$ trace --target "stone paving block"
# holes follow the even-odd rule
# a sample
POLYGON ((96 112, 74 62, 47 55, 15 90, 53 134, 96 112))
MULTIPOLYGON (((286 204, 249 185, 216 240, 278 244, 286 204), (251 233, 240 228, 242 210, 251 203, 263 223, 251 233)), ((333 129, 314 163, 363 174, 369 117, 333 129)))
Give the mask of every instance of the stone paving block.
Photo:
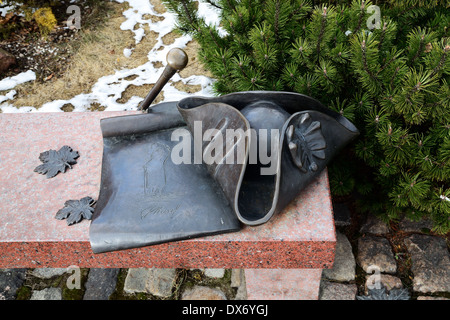
POLYGON ((317 300, 318 298, 322 269, 245 269, 245 274, 248 300, 317 300))
POLYGON ((176 269, 163 269, 153 268, 148 270, 145 288, 147 292, 155 296, 168 298, 172 293, 172 289, 175 284, 176 278, 176 269))
POLYGON ((360 266, 368 273, 374 272, 370 270, 371 266, 378 268, 380 272, 390 273, 394 273, 397 271, 397 267, 391 247, 389 242, 386 238, 380 237, 370 236, 361 237, 358 241, 358 252, 357 261, 360 266))
POLYGON ((355 279, 355 270, 356 264, 351 245, 345 234, 343 234, 338 231, 336 233, 337 237, 337 241, 335 257, 334 263, 332 269, 324 269, 321 275, 327 279, 339 281, 351 281, 355 279))
POLYGON ((413 221, 407 218, 408 217, 404 217, 400 220, 399 224, 399 228, 403 231, 406 232, 422 232, 431 230, 433 226, 433 224, 431 220, 425 218, 418 221, 413 221))
POLYGON ((120 270, 121 269, 93 268, 89 272, 87 281, 85 285, 86 290, 84 294, 83 300, 108 300, 111 295, 115 290, 117 282, 117 277, 120 270))
POLYGON ((354 284, 350 284, 340 283, 322 280, 320 290, 319 300, 355 300, 357 292, 357 286, 354 284))
POLYGON ((450 300, 450 299, 442 297, 438 297, 426 296, 420 296, 416 299, 419 300, 450 300))
POLYGON ((424 293, 445 292, 450 292, 450 257, 445 239, 435 236, 414 234, 404 240, 408 251, 411 255, 412 265, 411 269, 414 275, 413 284, 413 290, 424 293))
POLYGON ((234 288, 241 286, 242 282, 245 282, 245 278, 244 271, 243 269, 232 269, 231 274, 231 287, 236 287, 234 288))
POLYGON ((221 268, 207 268, 204 270, 204 274, 208 277, 213 278, 223 278, 225 274, 225 269, 221 268))
POLYGON ((226 296, 225 295, 221 290, 204 286, 200 286, 196 285, 195 286, 183 292, 181 300, 227 300, 226 296))
POLYGON ((365 288, 365 294, 367 295, 369 291, 369 287, 372 288, 381 288, 381 286, 383 286, 389 291, 393 289, 399 289, 403 288, 403 285, 400 278, 391 275, 385 274, 381 274, 377 275, 373 274, 374 275, 369 275, 366 277, 365 288))
POLYGON ((379 218, 373 214, 369 214, 365 222, 362 226, 360 230, 361 233, 368 233, 378 235, 383 235, 389 233, 389 226, 379 218))
POLYGON ((26 276, 27 269, 21 268, 23 269, 0 269, 0 300, 14 300, 16 296, 17 291, 23 284, 25 280, 26 276))
POLYGON ((245 273, 243 269, 232 269, 231 278, 231 287, 236 288, 237 288, 237 291, 234 299, 237 300, 246 300, 247 298, 247 291, 246 286, 245 273))
POLYGON ((148 274, 148 269, 146 268, 129 268, 128 271, 125 281, 124 286, 124 290, 125 292, 130 294, 142 292, 146 292, 146 282, 148 274))
POLYGON ((175 284, 176 278, 176 269, 143 268, 130 268, 127 275, 124 286, 124 291, 127 293, 148 293, 160 297, 169 297, 172 293, 172 289, 175 284))
POLYGON ((45 288, 45 289, 37 291, 33 291, 32 295, 30 299, 31 300, 62 300, 62 292, 61 288, 45 288))
POLYGON ((60 276, 67 272, 67 268, 36 268, 30 273, 34 276, 43 279, 49 279, 58 276, 60 276))

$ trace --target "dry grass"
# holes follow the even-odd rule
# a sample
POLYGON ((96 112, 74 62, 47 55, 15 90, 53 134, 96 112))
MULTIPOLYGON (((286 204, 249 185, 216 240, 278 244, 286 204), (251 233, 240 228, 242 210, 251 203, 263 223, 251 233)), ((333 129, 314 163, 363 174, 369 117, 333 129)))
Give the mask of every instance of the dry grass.
MULTIPOLYGON (((94 29, 80 29, 82 33, 79 42, 73 44, 76 48, 76 52, 62 77, 50 80, 43 83, 37 82, 22 85, 16 88, 18 92, 17 98, 11 102, 17 107, 32 106, 38 108, 47 102, 60 99, 67 100, 79 94, 88 93, 100 77, 111 74, 120 69, 138 67, 148 61, 147 55, 150 49, 154 47, 158 34, 147 28, 145 38, 136 46, 133 33, 120 30, 120 26, 125 19, 121 13, 127 8, 127 4, 120 4, 112 2, 109 9, 109 17, 101 26, 94 29), (123 50, 126 48, 134 48, 131 58, 124 57, 123 50)), ((190 61, 187 67, 180 74, 183 78, 192 75, 210 75, 198 60, 197 53, 198 45, 192 40, 185 49, 189 57, 190 61)), ((130 97, 135 96, 145 97, 153 85, 145 85, 143 86, 129 86, 118 102, 126 102, 130 97)), ((186 85, 180 82, 176 84, 176 88, 188 92, 196 92, 200 90, 199 86, 186 85)), ((178 35, 174 31, 163 38, 164 44, 171 44, 178 35)), ((158 0, 151 0, 157 10, 162 13, 165 9, 158 0)), ((63 111, 70 111, 74 107, 68 104, 63 111)), ((155 102, 160 102, 163 98, 162 92, 155 102)), ((161 62, 155 62, 155 67, 161 67, 161 62)), ((94 106, 93 110, 102 109, 94 106)))

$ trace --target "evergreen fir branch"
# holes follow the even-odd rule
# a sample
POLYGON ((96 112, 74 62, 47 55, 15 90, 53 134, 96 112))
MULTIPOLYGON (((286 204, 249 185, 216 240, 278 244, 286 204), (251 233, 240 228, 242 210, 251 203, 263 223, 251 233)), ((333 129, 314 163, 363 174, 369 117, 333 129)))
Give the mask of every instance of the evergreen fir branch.
POLYGON ((395 22, 388 18, 384 18, 383 27, 380 29, 375 29, 371 31, 378 34, 379 34, 379 41, 378 48, 379 52, 383 53, 390 50, 394 45, 393 42, 396 36, 397 32, 397 25, 395 22))
POLYGON ((265 21, 261 26, 257 26, 252 29, 249 34, 249 41, 252 47, 255 64, 257 67, 263 69, 266 73, 270 73, 279 68, 278 62, 281 60, 279 56, 279 52, 277 49, 277 47, 273 41, 274 37, 274 33, 265 21))
POLYGON ((347 167, 341 162, 337 163, 335 160, 329 167, 330 177, 330 185, 333 190, 334 195, 341 196, 345 196, 351 193, 353 190, 356 182, 354 177, 352 175, 351 169, 347 167))
POLYGON ((394 88, 394 82, 397 77, 398 74, 400 70, 400 67, 396 67, 395 71, 392 77, 391 78, 389 88, 391 90, 395 89, 394 88))
POLYGON ((275 5, 274 24, 274 30, 275 42, 278 43, 279 43, 279 31, 280 25, 279 27, 280 11, 280 0, 275 0, 275 5))
MULTIPOLYGON (((380 130, 382 126, 386 126, 388 123, 388 116, 384 110, 382 110, 378 111, 377 108, 374 108, 368 112, 366 112, 364 122, 365 120, 366 126, 366 134, 369 135, 374 136, 380 130)), ((357 110, 356 107, 355 110, 357 110)))
POLYGON ((295 86, 295 91, 301 93, 308 95, 314 98, 319 98, 320 88, 318 85, 318 78, 316 74, 312 73, 307 73, 298 77, 298 81, 295 86))
POLYGON ((396 51, 395 48, 394 48, 390 55, 391 56, 389 60, 378 70, 376 74, 377 76, 384 70, 389 66, 390 66, 390 64, 398 59, 399 59, 403 52, 401 51, 396 51))
MULTIPOLYGON (((450 230, 450 222, 448 218, 449 216, 449 210, 445 206, 443 211, 439 210, 435 210, 431 213, 431 217, 434 223, 434 225, 432 229, 432 231, 437 233, 440 234, 444 234, 448 233, 448 230, 450 230)), ((444 199, 439 198, 442 204, 447 205, 446 201, 447 201, 444 197, 444 199)))
POLYGON ((444 48, 440 59, 436 66, 434 68, 430 75, 431 79, 432 78, 438 74, 444 67, 447 60, 447 56, 450 50, 450 45, 446 44, 444 48))
POLYGON ((218 38, 220 38, 217 33, 214 33, 213 28, 209 27, 208 30, 210 37, 210 38, 214 43, 218 49, 223 49, 222 45, 218 43, 218 38))
POLYGON ((234 11, 236 7, 236 3, 235 0, 222 0, 221 3, 223 9, 226 9, 230 11, 234 11))
POLYGON ((396 175, 401 171, 399 169, 394 163, 390 163, 386 161, 382 161, 380 165, 379 172, 382 175, 387 177, 391 176, 396 175))
POLYGON ((380 36, 379 44, 378 45, 378 49, 381 50, 383 44, 385 39, 387 27, 387 22, 384 22, 383 25, 382 30, 380 36))
MULTIPOLYGON (((366 5, 364 0, 362 0, 362 1, 359 6, 360 6, 360 10, 359 19, 356 27, 353 33, 356 34, 359 32, 362 26, 363 21, 365 21, 366 13, 366 5)), ((370 6, 370 3, 369 4, 370 6)))
POLYGON ((224 9, 214 1, 212 0, 205 0, 206 2, 215 7, 219 9, 224 9))
POLYGON ((436 85, 437 81, 436 77, 431 77, 431 72, 427 72, 422 69, 424 68, 419 68, 419 70, 411 69, 411 72, 407 76, 405 82, 405 88, 402 93, 401 93, 394 98, 394 100, 397 104, 396 105, 396 109, 399 114, 405 113, 405 120, 411 120, 408 116, 417 111, 424 103, 425 93, 436 94, 431 91, 430 92, 428 88, 436 85))
POLYGON ((410 62, 411 65, 414 64, 415 61, 420 55, 424 49, 424 35, 422 35, 420 39, 419 46, 416 52, 416 53, 413 57, 410 62))
POLYGON ((407 173, 403 173, 398 185, 391 193, 390 196, 398 205, 406 207, 411 204, 416 208, 420 210, 429 210, 430 208, 423 204, 424 200, 429 196, 430 188, 431 186, 429 181, 420 178, 420 173, 418 173, 413 176, 407 173))
POLYGON ((197 10, 194 3, 190 0, 161 0, 165 4, 169 11, 176 13, 178 17, 177 28, 183 32, 191 34, 196 33, 198 30, 199 24, 199 20, 197 16, 197 10))
POLYGON ((352 47, 352 63, 359 75, 359 79, 365 88, 366 88, 373 94, 377 94, 381 87, 381 83, 374 70, 379 70, 380 68, 378 62, 378 55, 377 42, 373 34, 366 35, 363 31, 350 40, 352 47))
POLYGON ((434 8, 438 6, 448 6, 448 3, 444 0, 388 0, 391 6, 400 8, 404 9, 404 12, 410 10, 415 7, 434 8))
POLYGON ((294 89, 295 86, 298 81, 298 68, 296 63, 288 63, 283 70, 282 79, 291 90, 295 90, 294 89))
POLYGON ((184 13, 188 19, 190 23, 193 27, 197 26, 196 19, 194 15, 193 14, 192 9, 193 8, 188 6, 188 1, 186 0, 180 0, 183 8, 184 9, 184 13))
POLYGON ((292 36, 296 32, 292 33, 298 26, 294 25, 289 25, 290 20, 289 19, 292 9, 291 5, 292 1, 290 0, 270 0, 266 3, 267 9, 264 14, 265 20, 272 30, 274 39, 273 42, 277 47, 280 47, 284 41, 292 36))
POLYGON ((443 162, 449 164, 450 167, 450 136, 445 137, 445 138, 440 146, 438 156, 439 154, 439 159, 443 162))
POLYGON ((327 22, 326 18, 327 14, 327 7, 324 6, 322 9, 322 13, 320 29, 319 35, 317 41, 316 50, 316 52, 317 60, 320 56, 321 42, 322 42, 325 31, 326 24, 327 22))
POLYGON ((361 46, 362 57, 364 69, 371 78, 376 82, 380 81, 378 79, 373 72, 369 69, 368 65, 367 56, 367 51, 366 42, 367 41, 363 40, 361 46))
POLYGON ((419 26, 411 32, 408 36, 408 45, 410 53, 409 53, 411 57, 409 63, 410 66, 413 66, 417 59, 424 53, 426 48, 426 44, 434 42, 436 34, 435 32, 427 32, 427 28, 422 28, 419 26))
POLYGON ((341 98, 337 97, 336 99, 332 101, 329 108, 337 112, 341 115, 345 117, 349 120, 353 122, 355 121, 355 109, 356 109, 354 105, 347 103, 347 99, 343 99, 341 103, 341 98))
MULTIPOLYGON (((373 103, 369 95, 366 91, 360 90, 353 95, 351 104, 355 107, 353 108, 359 113, 357 114, 365 115, 370 114, 368 113, 375 111, 376 113, 376 108, 373 107, 373 103)), ((375 119, 376 114, 370 119, 375 119)))
POLYGON ((365 140, 361 140, 356 143, 355 150, 355 154, 361 159, 368 165, 372 167, 377 167, 379 164, 378 160, 379 158, 375 149, 377 147, 371 142, 369 142, 366 138, 365 140))
POLYGON ((433 202, 433 206, 437 212, 438 211, 442 212, 446 215, 450 214, 450 187, 445 190, 442 186, 440 187, 434 191, 432 198, 434 203, 433 202))
POLYGON ((298 20, 303 18, 307 15, 309 14, 312 9, 311 2, 307 0, 296 0, 294 4, 291 7, 290 13, 288 19, 288 20, 292 21, 293 20, 298 20), (293 6, 293 11, 292 9, 293 6))
POLYGON ((240 74, 243 78, 248 79, 249 77, 246 72, 245 69, 249 67, 249 60, 247 57, 243 56, 239 56, 238 58, 234 58, 234 63, 239 67, 238 76, 240 72, 240 74))
POLYGON ((317 64, 315 71, 318 77, 319 82, 326 91, 330 93, 337 90, 339 86, 337 76, 337 72, 336 68, 332 65, 330 61, 321 60, 319 64, 318 66, 317 64))
POLYGON ((404 129, 393 123, 386 123, 386 125, 382 126, 378 132, 376 133, 376 137, 380 145, 384 151, 386 161, 394 162, 400 165, 404 165, 409 161, 410 157, 410 150, 409 146, 411 138, 408 134, 408 130, 404 129))
POLYGON ((303 64, 305 65, 307 64, 305 63, 310 61, 309 56, 313 53, 313 49, 308 40, 302 38, 298 38, 295 42, 292 49, 290 50, 290 54, 293 61, 295 61, 299 64, 303 64))

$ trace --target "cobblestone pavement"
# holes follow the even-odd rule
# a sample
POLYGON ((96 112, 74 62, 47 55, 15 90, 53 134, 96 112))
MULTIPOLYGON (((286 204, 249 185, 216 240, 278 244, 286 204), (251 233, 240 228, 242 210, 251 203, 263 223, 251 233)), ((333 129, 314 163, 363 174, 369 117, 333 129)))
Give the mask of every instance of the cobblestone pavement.
MULTIPOLYGON (((370 216, 355 224, 347 214, 346 207, 335 207, 337 236, 337 243, 334 267, 323 271, 319 299, 324 300, 353 300, 371 295, 368 289, 383 285, 389 293, 400 288, 413 300, 450 299, 450 259, 448 238, 431 234, 428 221, 414 222, 404 219, 396 224, 386 225, 374 216, 370 216)), ((0 269, 0 300, 122 300, 157 299, 162 300, 189 299, 208 300, 246 300, 245 276, 243 270, 237 269, 115 269, 69 269, 0 269)))

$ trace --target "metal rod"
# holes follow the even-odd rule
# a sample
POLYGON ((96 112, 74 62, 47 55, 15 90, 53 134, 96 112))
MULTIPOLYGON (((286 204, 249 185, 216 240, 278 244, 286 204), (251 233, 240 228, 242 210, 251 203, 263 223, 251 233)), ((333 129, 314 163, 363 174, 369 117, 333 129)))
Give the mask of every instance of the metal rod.
POLYGON ((188 56, 183 50, 178 48, 174 48, 169 51, 166 58, 167 64, 162 74, 158 80, 145 98, 140 105, 138 109, 144 111, 146 111, 154 100, 156 98, 163 88, 175 73, 185 68, 188 62, 188 56))

